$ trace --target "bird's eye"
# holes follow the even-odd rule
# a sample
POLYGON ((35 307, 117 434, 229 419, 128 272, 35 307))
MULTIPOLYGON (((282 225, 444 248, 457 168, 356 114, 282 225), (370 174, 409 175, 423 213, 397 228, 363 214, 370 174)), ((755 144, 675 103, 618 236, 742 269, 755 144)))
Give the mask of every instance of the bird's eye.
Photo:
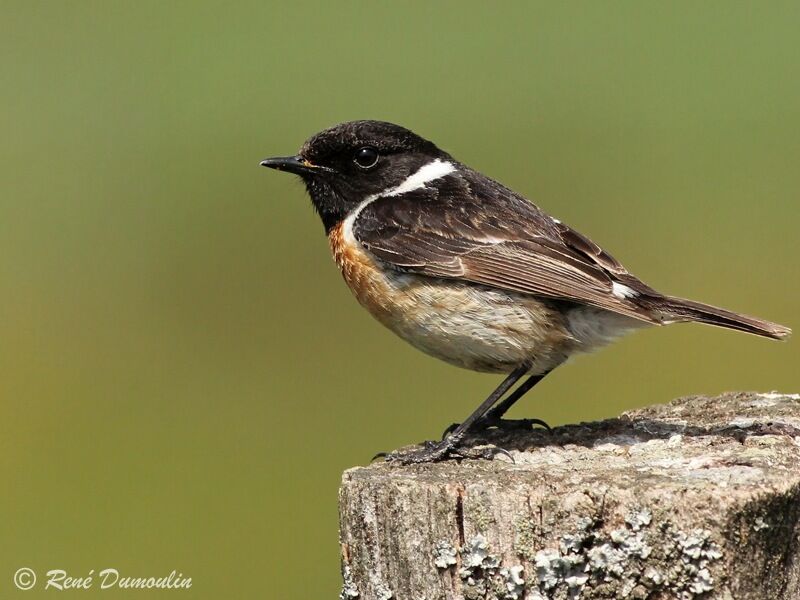
POLYGON ((379 157, 379 153, 377 149, 370 146, 359 148, 354 156, 354 162, 360 167, 364 169, 368 169, 375 166, 377 164, 379 157))

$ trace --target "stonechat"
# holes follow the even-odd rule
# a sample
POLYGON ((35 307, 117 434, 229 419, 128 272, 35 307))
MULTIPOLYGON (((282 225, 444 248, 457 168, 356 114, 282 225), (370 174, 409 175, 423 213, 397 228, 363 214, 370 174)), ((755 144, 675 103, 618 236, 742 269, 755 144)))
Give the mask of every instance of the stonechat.
POLYGON ((462 447, 466 432, 510 424, 501 417, 525 393, 574 353, 593 351, 631 330, 680 322, 699 322, 781 340, 792 332, 785 326, 701 303, 662 294, 639 280, 594 242, 546 213, 522 196, 461 163, 429 141, 404 128, 390 123, 364 120, 340 124, 312 136, 295 156, 264 159, 261 165, 300 176, 323 223, 335 261, 354 296, 377 320, 420 350, 455 365, 476 371, 507 374, 503 382, 470 416, 438 442, 426 442, 421 450, 391 453, 386 458, 405 464, 435 461, 450 457, 489 456, 485 450, 462 447), (528 379, 511 392, 515 383, 526 375, 528 379))

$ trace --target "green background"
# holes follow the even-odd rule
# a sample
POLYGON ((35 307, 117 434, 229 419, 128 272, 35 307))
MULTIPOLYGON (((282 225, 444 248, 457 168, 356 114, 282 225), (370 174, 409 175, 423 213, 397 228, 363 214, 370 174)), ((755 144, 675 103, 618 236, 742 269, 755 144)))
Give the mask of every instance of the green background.
MULTIPOLYGON (((0 596, 34 598, 43 593, 15 591, 11 578, 17 567, 62 568, 79 577, 111 565, 127 575, 163 575, 176 568, 195 580, 191 592, 162 592, 196 598, 334 598, 339 590, 336 491, 342 469, 367 462, 374 453, 435 436, 449 423, 464 416, 498 383, 499 377, 461 371, 420 354, 375 323, 352 299, 330 258, 326 240, 299 181, 257 166, 266 155, 293 153, 313 132, 346 119, 379 118, 409 126, 467 163, 526 195, 609 250, 654 287, 799 326, 800 9, 797 3, 389 3, 7 2, 0 4, 0 541, 0 596)), ((799 347, 698 325, 640 332, 597 354, 559 369, 513 412, 557 423, 598 418, 680 395, 738 389, 798 391, 799 347)), ((105 592, 105 597, 150 597, 154 592, 105 592)))

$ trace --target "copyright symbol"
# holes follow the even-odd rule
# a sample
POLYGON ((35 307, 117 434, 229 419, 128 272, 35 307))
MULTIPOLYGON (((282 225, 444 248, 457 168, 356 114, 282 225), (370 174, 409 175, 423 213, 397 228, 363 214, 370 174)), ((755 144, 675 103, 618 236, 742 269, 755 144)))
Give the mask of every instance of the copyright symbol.
POLYGON ((14 575, 14 585, 21 590, 29 590, 35 586, 36 582, 36 574, 32 569, 23 567, 23 568, 18 569, 14 575))

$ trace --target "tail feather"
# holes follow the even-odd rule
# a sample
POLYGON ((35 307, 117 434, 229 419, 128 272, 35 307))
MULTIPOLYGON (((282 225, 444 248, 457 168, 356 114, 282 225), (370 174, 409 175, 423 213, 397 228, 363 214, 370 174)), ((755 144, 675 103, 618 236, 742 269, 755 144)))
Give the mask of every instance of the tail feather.
POLYGON ((782 325, 758 318, 736 313, 717 307, 689 300, 673 297, 664 297, 659 304, 659 309, 668 320, 674 318, 679 321, 687 321, 698 322, 741 331, 777 340, 785 339, 792 333, 791 329, 782 325))

